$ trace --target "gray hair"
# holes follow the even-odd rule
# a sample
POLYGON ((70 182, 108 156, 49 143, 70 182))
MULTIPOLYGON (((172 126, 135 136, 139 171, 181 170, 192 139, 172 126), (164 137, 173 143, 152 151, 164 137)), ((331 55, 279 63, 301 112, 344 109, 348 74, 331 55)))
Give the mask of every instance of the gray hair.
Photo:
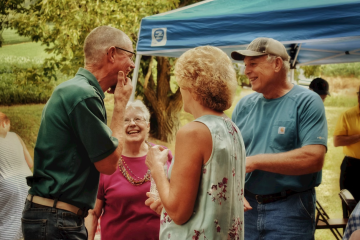
POLYGON ((127 44, 131 44, 131 40, 129 38, 125 33, 118 29, 113 27, 107 26, 99 26, 91 31, 85 40, 83 50, 84 48, 85 62, 85 66, 90 64, 97 65, 106 53, 106 51, 109 47, 114 46, 120 47, 124 48, 127 44))
MULTIPOLYGON (((289 61, 287 61, 283 60, 283 64, 282 69, 286 72, 284 73, 288 73, 289 69, 290 69, 290 65, 289 61)), ((275 61, 276 58, 281 56, 271 55, 273 54, 268 54, 267 60, 268 62, 272 62, 275 61)))
POLYGON ((137 110, 140 110, 138 111, 142 112, 144 118, 148 123, 150 120, 150 113, 148 109, 145 105, 141 100, 136 100, 134 101, 130 101, 127 103, 125 111, 129 109, 130 108, 137 110))

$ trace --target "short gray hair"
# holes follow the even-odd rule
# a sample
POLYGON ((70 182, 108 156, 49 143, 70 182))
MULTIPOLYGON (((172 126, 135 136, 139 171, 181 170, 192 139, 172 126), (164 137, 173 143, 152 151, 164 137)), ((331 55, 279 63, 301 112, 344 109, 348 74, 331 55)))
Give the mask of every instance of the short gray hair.
POLYGON ((144 118, 148 123, 150 120, 150 113, 148 109, 145 105, 141 100, 137 100, 133 101, 129 101, 126 106, 126 111, 130 108, 137 110, 140 110, 138 111, 142 112, 144 118))
POLYGON ((100 62, 101 58, 106 54, 106 50, 111 46, 115 46, 124 48, 126 44, 131 44, 131 40, 129 38, 125 33, 118 29, 113 27, 107 26, 99 26, 91 31, 85 40, 83 50, 84 48, 85 62, 85 66, 90 65, 88 64, 96 65, 100 62))
MULTIPOLYGON (((286 72, 284 73, 288 73, 289 69, 290 69, 290 65, 289 61, 287 61, 283 60, 283 64, 282 69, 286 72)), ((267 60, 268 62, 272 62, 278 57, 282 58, 280 56, 272 55, 273 54, 268 54, 267 60)))

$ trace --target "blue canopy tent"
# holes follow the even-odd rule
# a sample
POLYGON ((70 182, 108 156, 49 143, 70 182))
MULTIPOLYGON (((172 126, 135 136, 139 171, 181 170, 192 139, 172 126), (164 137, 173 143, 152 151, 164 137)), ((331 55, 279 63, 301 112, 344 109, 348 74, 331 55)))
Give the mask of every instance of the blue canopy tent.
POLYGON ((178 57, 187 50, 199 46, 210 45, 219 47, 230 56, 232 51, 246 48, 251 41, 258 37, 270 37, 282 42, 286 47, 291 58, 291 68, 303 65, 313 65, 356 62, 360 62, 360 0, 229 0, 206 0, 201 2, 168 12, 147 17, 142 19, 138 37, 136 65, 133 76, 134 92, 141 56, 144 55, 178 57))

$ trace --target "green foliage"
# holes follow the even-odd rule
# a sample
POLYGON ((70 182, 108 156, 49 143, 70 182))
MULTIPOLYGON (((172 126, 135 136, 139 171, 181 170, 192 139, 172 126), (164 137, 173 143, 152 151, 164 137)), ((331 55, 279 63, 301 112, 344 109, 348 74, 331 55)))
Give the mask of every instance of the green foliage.
POLYGON ((32 38, 20 36, 18 35, 16 30, 15 29, 11 29, 7 28, 8 29, 4 29, 2 34, 3 40, 3 45, 14 44, 22 43, 26 42, 30 42, 32 38))
POLYGON ((244 73, 244 66, 240 65, 236 63, 233 64, 236 74, 237 81, 239 86, 250 86, 250 82, 248 78, 244 73))
POLYGON ((0 0, 0 47, 1 47, 4 40, 2 36, 3 29, 9 26, 9 14, 11 11, 14 12, 22 13, 26 11, 26 9, 24 6, 24 1, 26 0, 0 0))
POLYGON ((16 84, 17 80, 15 79, 13 74, 6 73, 4 74, 0 74, 0 105, 22 104, 31 103, 44 103, 47 101, 51 94, 56 83, 47 83, 40 86, 31 82, 25 83, 20 85, 16 84))
POLYGON ((321 65, 314 65, 310 66, 302 66, 299 68, 303 69, 304 72, 304 76, 307 78, 314 78, 312 77, 320 76, 321 74, 321 65))
POLYGON ((137 36, 140 24, 140 20, 144 17, 176 8, 179 0, 156 0, 138 1, 128 0, 98 1, 86 0, 82 1, 62 0, 42 0, 31 6, 28 12, 22 14, 18 13, 14 15, 11 21, 13 27, 17 29, 20 35, 30 36, 33 41, 40 41, 47 46, 46 51, 60 57, 51 61, 51 65, 65 74, 70 75, 74 75, 78 69, 84 65, 83 54, 83 45, 85 38, 93 28, 103 25, 109 25, 122 30, 132 39, 133 43, 137 43, 137 36))
POLYGON ((44 63, 44 57, 54 58, 50 55, 43 52, 44 47, 37 43, 24 43, 26 44, 12 45, 3 46, 0 50, 0 105, 22 104, 35 103, 45 103, 51 95, 52 92, 55 86, 55 79, 60 79, 57 83, 67 80, 68 78, 60 73, 56 73, 48 69, 53 69, 51 60, 44 63), (44 77, 45 74, 50 74, 46 77, 44 77))
MULTIPOLYGON (((299 67, 304 71, 304 76, 307 78, 312 78, 320 76, 339 77, 351 77, 360 78, 360 63, 356 62, 358 63, 349 63, 335 64, 319 65, 307 66, 303 66, 299 67)), ((297 79, 296 76, 295 79, 297 79)))
POLYGON ((353 77, 360 78, 360 63, 345 63, 341 64, 335 64, 323 65, 321 69, 321 74, 325 76, 338 77, 353 77))
POLYGON ((357 98, 353 96, 343 95, 338 95, 336 96, 330 96, 326 97, 326 99, 324 103, 325 107, 342 107, 349 108, 355 106, 357 103, 357 98))

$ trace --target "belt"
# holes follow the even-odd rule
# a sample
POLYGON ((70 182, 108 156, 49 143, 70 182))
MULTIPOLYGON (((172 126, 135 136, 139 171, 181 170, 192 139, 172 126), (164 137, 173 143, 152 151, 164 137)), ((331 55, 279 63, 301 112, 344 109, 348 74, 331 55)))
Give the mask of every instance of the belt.
POLYGON ((55 200, 38 196, 33 196, 35 195, 28 194, 27 199, 29 201, 35 204, 36 204, 36 206, 32 206, 37 208, 42 207, 50 207, 65 210, 73 213, 79 216, 86 217, 88 212, 87 210, 85 211, 75 206, 64 202, 58 201, 57 200, 55 204, 55 200))
POLYGON ((245 193, 250 196, 256 199, 256 201, 260 204, 265 204, 273 202, 280 200, 285 199, 290 196, 295 194, 299 192, 297 192, 290 190, 286 190, 278 193, 265 195, 260 195, 254 194, 250 192, 247 190, 245 190, 245 193))

